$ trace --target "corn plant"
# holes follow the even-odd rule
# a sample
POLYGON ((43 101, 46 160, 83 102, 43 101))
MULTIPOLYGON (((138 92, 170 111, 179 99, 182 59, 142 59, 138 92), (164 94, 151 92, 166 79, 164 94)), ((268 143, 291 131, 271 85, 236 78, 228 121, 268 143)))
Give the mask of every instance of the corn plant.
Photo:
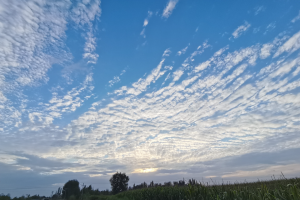
POLYGON ((189 184, 185 186, 181 187, 176 186, 170 187, 162 187, 162 186, 132 190, 121 193, 114 197, 121 199, 126 198, 132 200, 300 200, 300 189, 299 185, 300 179, 281 179, 283 180, 261 181, 253 183, 230 184, 214 185, 205 185, 200 183, 194 184, 189 184))

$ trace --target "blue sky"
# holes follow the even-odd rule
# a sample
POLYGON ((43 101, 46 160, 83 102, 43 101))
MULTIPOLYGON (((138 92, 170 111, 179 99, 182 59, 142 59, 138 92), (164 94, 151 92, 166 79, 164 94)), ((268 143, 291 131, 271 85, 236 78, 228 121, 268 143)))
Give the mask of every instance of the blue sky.
POLYGON ((148 181, 161 182, 192 178, 200 180, 254 180, 267 178, 284 172, 287 177, 300 176, 300 137, 299 133, 300 123, 300 54, 300 3, 296 1, 236 1, 185 1, 181 0, 151 1, 112 1, 102 0, 54 1, 28 0, 17 1, 1 0, 0 7, 0 193, 9 193, 13 196, 27 194, 49 195, 68 180, 76 178, 82 183, 101 189, 109 189, 109 177, 117 171, 126 172, 130 178, 130 185, 148 181))

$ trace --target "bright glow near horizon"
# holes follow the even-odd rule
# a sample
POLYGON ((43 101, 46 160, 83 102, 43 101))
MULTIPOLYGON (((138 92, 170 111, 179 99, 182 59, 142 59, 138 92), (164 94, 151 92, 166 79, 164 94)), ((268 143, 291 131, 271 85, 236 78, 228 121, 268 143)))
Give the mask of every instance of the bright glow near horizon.
POLYGON ((135 169, 133 173, 149 173, 154 172, 158 170, 157 168, 146 168, 144 169, 135 169))

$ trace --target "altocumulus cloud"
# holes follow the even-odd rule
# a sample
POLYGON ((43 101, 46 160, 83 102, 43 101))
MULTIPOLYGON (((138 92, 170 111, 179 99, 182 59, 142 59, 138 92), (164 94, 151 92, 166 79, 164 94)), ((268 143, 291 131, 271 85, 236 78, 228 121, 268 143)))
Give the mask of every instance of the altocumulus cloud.
POLYGON ((1 1, 1 8, 6 12, 0 12, 1 25, 0 30, 1 37, 0 42, 2 44, 0 48, 0 87, 0 117, 2 125, 14 125, 18 126, 21 122, 22 110, 26 106, 27 102, 26 96, 22 92, 21 87, 28 86, 36 86, 49 80, 47 73, 53 64, 58 64, 64 66, 70 65, 72 57, 68 49, 64 44, 65 33, 68 21, 73 21, 75 26, 82 28, 88 27, 90 31, 86 36, 85 52, 83 56, 91 63, 96 63, 98 55, 92 52, 96 49, 93 34, 93 26, 91 22, 97 18, 100 14, 100 1, 96 0, 91 2, 79 1, 74 4, 67 0, 58 2, 54 1, 33 1, 20 1, 12 3, 9 1, 1 1), (4 94, 14 94, 14 103, 4 94), (13 105, 17 100, 20 106, 13 105))
MULTIPOLYGON (((214 53, 210 59, 193 67, 189 76, 185 70, 176 72, 173 80, 166 86, 154 91, 148 91, 149 86, 162 77, 165 72, 162 67, 166 58, 163 58, 156 68, 146 77, 141 79, 130 87, 122 87, 121 90, 116 90, 116 94, 111 103, 97 110, 91 110, 86 112, 63 129, 57 128, 51 123, 38 126, 39 132, 49 133, 45 135, 37 134, 37 124, 32 124, 21 128, 32 134, 36 140, 40 140, 36 145, 45 145, 42 138, 51 133, 52 143, 60 142, 60 149, 50 145, 46 145, 43 151, 36 152, 29 147, 24 148, 23 142, 30 138, 23 138, 19 131, 15 133, 18 137, 9 140, 17 145, 12 148, 2 141, 8 152, 24 149, 28 154, 44 158, 55 158, 64 160, 73 159, 78 165, 61 169, 48 168, 47 173, 84 172, 93 171, 97 165, 103 165, 102 171, 108 171, 109 163, 116 162, 120 164, 120 169, 133 172, 137 169, 154 168, 158 174, 163 170, 182 172, 184 167, 198 163, 208 171, 209 167, 205 162, 228 157, 257 153, 267 153, 299 148, 300 139, 297 135, 299 124, 300 100, 299 94, 292 92, 300 86, 299 80, 293 78, 299 76, 298 66, 300 62, 299 58, 294 56, 286 56, 280 60, 272 60, 257 73, 252 73, 251 68, 259 63, 259 57, 266 44, 257 44, 235 51, 231 52, 226 48, 214 53), (197 68, 207 62, 210 64, 205 67, 197 68), (211 69, 215 73, 206 73, 211 69)), ((291 52, 296 49, 287 47, 288 44, 294 46, 289 39, 278 48, 277 52, 284 47, 291 52)), ((57 102, 67 105, 55 98, 47 108, 55 112, 57 102)), ((15 156, 4 160, 6 164, 11 164, 20 158, 15 156)), ((224 176, 225 177, 246 175, 250 173, 246 171, 224 176)), ((25 164, 19 163, 21 169, 29 169, 25 164)), ((71 96, 63 99, 72 100, 71 96)))

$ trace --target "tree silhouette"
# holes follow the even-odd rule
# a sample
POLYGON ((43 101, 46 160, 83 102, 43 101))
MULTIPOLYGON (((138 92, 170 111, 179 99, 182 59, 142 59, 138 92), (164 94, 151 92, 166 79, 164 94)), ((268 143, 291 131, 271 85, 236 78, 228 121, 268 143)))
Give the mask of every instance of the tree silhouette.
POLYGON ((76 198, 78 198, 80 194, 80 190, 79 183, 78 181, 74 179, 75 180, 70 180, 66 183, 65 184, 63 187, 63 192, 62 190, 63 198, 69 199, 73 194, 76 198))
MULTIPOLYGON (((62 193, 62 189, 60 186, 57 191, 53 194, 51 198, 54 199, 62 198, 61 197, 62 193)), ((33 197, 32 195, 31 199, 40 199, 38 198, 40 197, 36 198, 37 197, 33 198, 33 197)))
POLYGON ((128 187, 128 185, 129 177, 124 173, 118 172, 114 174, 110 179, 110 181, 113 195, 114 194, 116 194, 123 191, 126 191, 128 187))

